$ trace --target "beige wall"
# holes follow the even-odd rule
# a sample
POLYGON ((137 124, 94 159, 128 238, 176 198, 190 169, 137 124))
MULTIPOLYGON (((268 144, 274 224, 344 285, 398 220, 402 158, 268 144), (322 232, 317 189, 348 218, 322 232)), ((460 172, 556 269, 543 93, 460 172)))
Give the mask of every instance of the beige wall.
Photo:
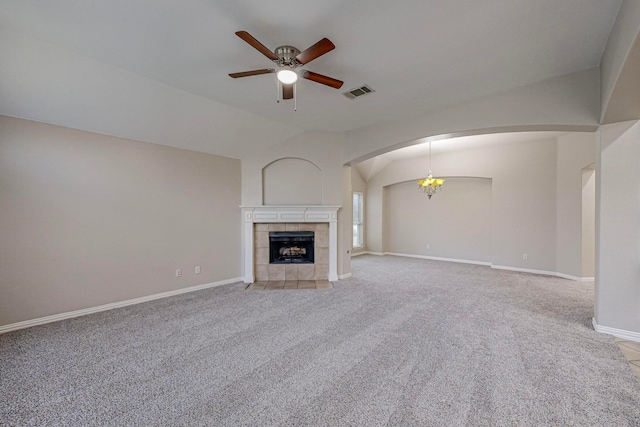
POLYGON ((386 206, 388 231, 388 237, 385 250, 391 253, 435 257, 485 263, 489 263, 491 259, 491 179, 460 178, 447 178, 442 190, 430 199, 417 191, 417 183, 413 181, 387 186, 386 206))
MULTIPOLYGON (((556 234, 557 245, 556 250, 556 271, 574 277, 583 277, 582 257, 583 253, 582 237, 583 217, 582 213, 583 207, 582 174, 584 168, 594 163, 596 146, 595 133, 571 133, 558 137, 557 165, 556 200, 557 205, 556 234)), ((594 222, 590 223, 594 228, 594 222)), ((590 252, 593 253, 593 246, 590 252)))
POLYGON ((0 234, 3 243, 0 248, 0 325, 8 324, 182 288, 240 277, 240 164, 238 160, 0 116, 0 234), (181 278, 174 277, 178 267, 184 272, 181 278), (201 274, 194 274, 195 265, 201 266, 201 274))
MULTIPOLYGON (((490 259, 492 265, 569 274, 557 270, 556 262, 557 234, 557 197, 556 192, 557 178, 557 142, 554 138, 536 141, 522 142, 469 149, 434 155, 432 161, 434 173, 439 176, 492 178, 491 210, 491 236, 490 259), (523 254, 527 254, 529 259, 523 260, 523 254)), ((367 182, 367 249, 372 252, 390 252, 389 244, 390 238, 388 203, 383 200, 389 196, 387 186, 397 183, 416 179, 422 176, 427 159, 422 157, 392 162, 367 182)), ((577 251, 578 261, 581 253, 580 203, 581 193, 581 168, 576 166, 577 187, 576 192, 578 211, 572 220, 577 222, 577 234, 566 238, 577 239, 569 245, 577 251)), ((591 144, 577 144, 570 146, 577 152, 565 154, 576 157, 593 157, 593 134, 591 144)), ((464 259, 462 254, 448 257, 464 259)), ((416 189, 416 197, 420 196, 416 189)))
POLYGON ((640 192, 640 122, 633 121, 602 126, 600 130, 599 153, 597 161, 596 184, 596 303, 595 318, 598 325, 607 327, 640 333, 640 270, 638 266, 638 255, 640 251, 640 224, 639 220, 640 192))
POLYGON ((582 186, 582 277, 595 277, 595 219, 596 197, 596 174, 595 164, 583 170, 582 175, 583 188, 582 186))

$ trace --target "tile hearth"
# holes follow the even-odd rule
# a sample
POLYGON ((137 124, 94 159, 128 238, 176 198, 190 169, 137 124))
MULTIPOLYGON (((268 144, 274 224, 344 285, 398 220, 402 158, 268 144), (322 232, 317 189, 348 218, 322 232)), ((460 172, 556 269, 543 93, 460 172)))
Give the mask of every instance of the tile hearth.
POLYGON ((333 289, 332 283, 326 280, 287 280, 285 281, 258 281, 248 286, 245 290, 285 290, 308 289, 333 289))

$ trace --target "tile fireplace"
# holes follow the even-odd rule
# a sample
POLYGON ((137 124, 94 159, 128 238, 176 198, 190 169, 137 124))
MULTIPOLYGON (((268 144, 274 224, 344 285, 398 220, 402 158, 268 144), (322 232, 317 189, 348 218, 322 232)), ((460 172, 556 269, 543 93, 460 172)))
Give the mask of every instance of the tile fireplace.
POLYGON ((286 280, 324 280, 337 281, 337 212, 340 206, 241 206, 243 217, 244 282, 286 280))

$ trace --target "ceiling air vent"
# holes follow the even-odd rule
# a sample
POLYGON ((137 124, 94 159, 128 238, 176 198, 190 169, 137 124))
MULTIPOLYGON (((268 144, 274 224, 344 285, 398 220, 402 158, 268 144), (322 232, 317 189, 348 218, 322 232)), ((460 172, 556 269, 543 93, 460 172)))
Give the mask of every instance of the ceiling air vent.
POLYGON ((352 99, 375 92, 375 91, 368 86, 369 85, 365 85, 360 87, 352 89, 343 93, 347 98, 352 99))

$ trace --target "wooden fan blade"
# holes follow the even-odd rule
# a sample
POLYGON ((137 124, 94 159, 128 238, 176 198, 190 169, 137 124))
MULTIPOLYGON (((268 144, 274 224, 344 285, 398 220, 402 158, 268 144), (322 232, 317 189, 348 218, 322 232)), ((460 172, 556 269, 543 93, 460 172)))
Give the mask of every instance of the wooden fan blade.
POLYGON ((342 87, 343 81, 338 80, 333 78, 316 73, 309 71, 303 70, 302 77, 309 80, 329 86, 338 89, 342 87))
POLYGON ((235 33, 235 34, 253 47, 271 60, 277 60, 278 58, 276 54, 270 50, 256 39, 247 32, 245 31, 239 31, 235 33))
POLYGON ((318 42, 304 51, 297 55, 295 59, 301 64, 305 64, 317 58, 334 49, 335 49, 335 45, 327 38, 324 38, 318 42))
POLYGON ((282 99, 292 99, 294 96, 294 91, 293 84, 282 84, 282 99))
POLYGON ((232 73, 228 75, 233 78, 237 78, 251 76, 263 74, 273 73, 276 71, 273 69, 261 69, 257 70, 254 70, 242 72, 232 73))

